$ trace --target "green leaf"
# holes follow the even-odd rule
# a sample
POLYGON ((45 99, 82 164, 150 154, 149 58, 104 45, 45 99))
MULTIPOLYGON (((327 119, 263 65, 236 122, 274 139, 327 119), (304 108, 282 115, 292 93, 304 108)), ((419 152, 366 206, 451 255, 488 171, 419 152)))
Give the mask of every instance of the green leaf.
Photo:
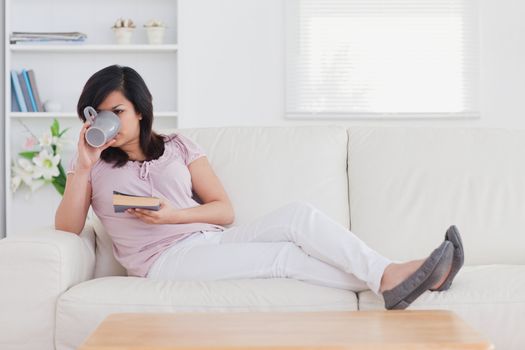
POLYGON ((53 179, 52 183, 55 188, 59 193, 62 197, 63 196, 65 188, 65 185, 61 184, 54 180, 53 179))
POLYGON ((56 119, 55 118, 51 126, 51 132, 52 136, 59 136, 59 129, 60 129, 58 120, 56 119))
POLYGON ((61 177, 57 177, 56 179, 56 183, 64 187, 65 187, 66 183, 66 179, 61 177))
POLYGON ((40 152, 36 151, 25 151, 23 152, 19 152, 19 155, 24 158, 31 160, 40 152))
POLYGON ((60 133, 58 136, 61 137, 62 137, 62 136, 66 131, 70 129, 69 127, 65 129, 61 132, 60 133))
POLYGON ((60 179, 60 181, 58 177, 55 182, 57 185, 61 185, 60 186, 65 188, 66 183, 65 179, 60 179))
POLYGON ((66 174, 62 165, 61 162, 59 162, 58 167, 60 174, 59 176, 64 178, 64 182, 65 184, 65 179, 67 178, 66 174))

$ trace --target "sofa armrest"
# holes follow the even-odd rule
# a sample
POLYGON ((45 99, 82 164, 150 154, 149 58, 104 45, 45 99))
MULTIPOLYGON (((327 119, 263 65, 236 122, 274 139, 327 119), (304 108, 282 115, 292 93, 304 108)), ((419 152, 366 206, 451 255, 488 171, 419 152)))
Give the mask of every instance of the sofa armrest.
POLYGON ((32 233, 21 233, 0 241, 0 348, 19 349, 54 349, 55 317, 56 304, 59 296, 69 288, 81 282, 93 278, 95 262, 95 234, 92 226, 88 221, 80 235, 58 230, 48 227, 32 233))

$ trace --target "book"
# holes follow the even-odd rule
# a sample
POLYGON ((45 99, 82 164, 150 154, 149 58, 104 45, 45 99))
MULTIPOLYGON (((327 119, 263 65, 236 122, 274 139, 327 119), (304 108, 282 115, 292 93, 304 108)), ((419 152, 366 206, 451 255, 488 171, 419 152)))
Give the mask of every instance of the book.
POLYGON ((114 211, 117 213, 124 212, 128 209, 133 208, 138 208, 152 210, 156 211, 160 210, 160 198, 154 197, 144 196, 140 196, 122 193, 117 191, 113 191, 113 201, 114 211))
POLYGON ((32 39, 30 40, 11 42, 11 44, 22 45, 43 45, 41 46, 48 45, 81 45, 85 44, 85 40, 52 40, 42 39, 38 40, 36 39, 32 39))
POLYGON ((28 112, 34 112, 31 102, 29 94, 28 87, 25 82, 25 78, 24 77, 23 72, 19 72, 18 75, 18 80, 19 80, 22 93, 28 112))
POLYGON ((25 84, 26 84, 30 99, 31 105, 31 109, 33 109, 29 111, 35 112, 39 111, 38 110, 31 86, 28 73, 26 69, 22 69, 22 73, 24 78, 25 84))
POLYGON ((45 38, 66 39, 76 39, 87 38, 87 34, 80 32, 12 32, 10 37, 15 39, 22 38, 45 38))
POLYGON ((83 33, 77 32, 12 32, 10 36, 10 43, 13 44, 39 42, 48 42, 52 43, 67 42, 83 42, 87 39, 87 35, 83 33))
POLYGON ((41 101, 36 83, 35 74, 33 69, 29 69, 28 72, 29 79, 30 83, 32 89, 38 112, 42 112, 44 111, 42 102, 41 101))
POLYGON ((16 44, 18 46, 34 46, 38 45, 43 46, 64 45, 68 45, 72 46, 76 45, 78 46, 85 45, 85 41, 83 40, 49 40, 45 39, 47 40, 39 40, 17 41, 16 44))
POLYGON ((16 70, 11 70, 11 78, 14 86, 14 90, 16 98, 17 101, 21 112, 28 112, 27 107, 25 103, 24 98, 16 70))
POLYGON ((11 112, 21 112, 20 107, 16 98, 15 90, 13 81, 11 78, 11 112))

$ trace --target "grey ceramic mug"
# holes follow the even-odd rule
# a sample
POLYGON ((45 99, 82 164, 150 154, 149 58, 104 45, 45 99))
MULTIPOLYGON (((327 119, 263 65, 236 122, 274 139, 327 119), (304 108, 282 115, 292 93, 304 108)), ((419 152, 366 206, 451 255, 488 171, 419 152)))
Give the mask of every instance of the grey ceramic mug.
POLYGON ((93 107, 87 106, 84 110, 84 115, 87 121, 89 121, 91 125, 86 131, 85 138, 88 144, 95 148, 100 147, 117 135, 121 125, 119 117, 114 113, 110 111, 102 111, 98 113, 96 111, 93 107))

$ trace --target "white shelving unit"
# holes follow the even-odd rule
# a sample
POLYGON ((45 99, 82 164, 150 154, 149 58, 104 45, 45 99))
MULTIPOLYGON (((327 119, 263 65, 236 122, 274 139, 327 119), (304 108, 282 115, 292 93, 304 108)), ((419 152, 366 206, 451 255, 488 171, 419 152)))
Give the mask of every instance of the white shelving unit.
MULTIPOLYGON (((78 118, 76 112, 11 112, 11 118, 74 118, 78 118)), ((177 111, 166 111, 164 112, 155 112, 155 118, 177 118, 177 111)))
POLYGON ((11 52, 31 52, 35 53, 42 52, 56 52, 73 53, 77 52, 82 53, 105 52, 130 52, 134 53, 173 52, 177 51, 177 45, 175 44, 156 45, 142 44, 116 45, 118 44, 95 45, 83 44, 61 45, 34 45, 26 44, 18 45, 12 44, 10 47, 11 52))
POLYGON ((154 114, 154 129, 164 129, 177 128, 179 123, 178 107, 179 83, 177 26, 178 20, 178 0, 93 0, 87 2, 64 0, 5 0, 4 38, 5 66, 5 165, 5 185, 6 235, 53 224, 55 211, 61 198, 52 185, 35 191, 27 200, 30 190, 20 188, 14 195, 11 190, 11 162, 22 149, 24 141, 29 135, 28 129, 37 136, 48 130, 54 118, 58 119, 62 129, 70 128, 66 135, 70 142, 63 150, 62 165, 66 168, 75 149, 81 123, 75 111, 78 98, 85 83, 92 74, 108 65, 117 64, 133 67, 144 79, 153 96, 154 114), (41 101, 52 100, 62 105, 62 112, 11 112, 11 93, 10 72, 12 68, 18 71, 23 68, 33 69, 41 101), (87 34, 87 42, 79 44, 10 44, 9 35, 15 31, 77 31, 87 34), (136 25, 131 45, 117 45, 111 28, 117 18, 132 18, 136 25), (144 24, 152 18, 163 20, 168 26, 163 45, 148 45, 144 24))

